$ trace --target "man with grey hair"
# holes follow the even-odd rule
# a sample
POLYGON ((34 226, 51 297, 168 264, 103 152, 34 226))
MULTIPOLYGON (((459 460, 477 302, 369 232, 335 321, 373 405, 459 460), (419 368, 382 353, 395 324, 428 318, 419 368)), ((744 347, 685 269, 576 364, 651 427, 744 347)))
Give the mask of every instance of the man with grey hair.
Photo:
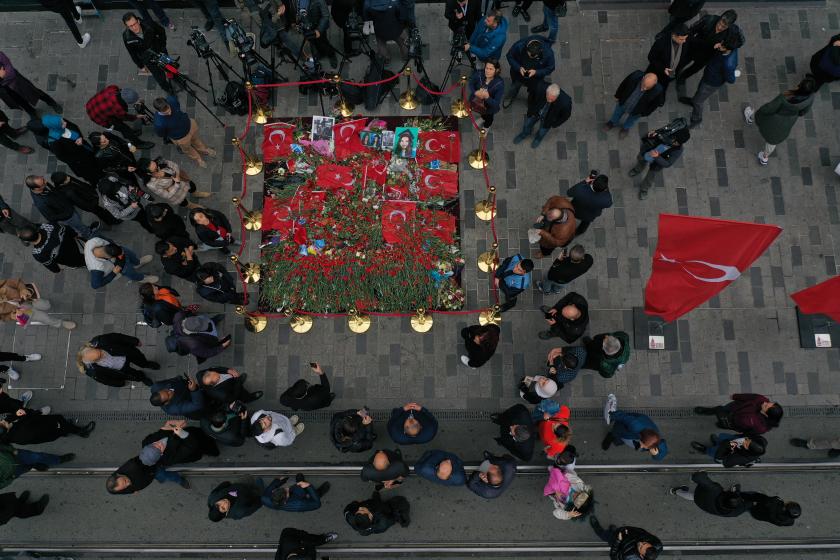
POLYGON ((665 95, 664 90, 658 82, 658 76, 654 73, 645 73, 639 70, 631 72, 621 83, 615 93, 616 104, 612 115, 602 128, 603 132, 608 132, 620 124, 622 117, 626 116, 619 133, 619 139, 626 137, 630 130, 641 117, 648 116, 665 103, 665 95))
POLYGON ((556 84, 550 84, 542 81, 529 91, 527 110, 522 130, 514 139, 514 144, 519 144, 530 136, 535 125, 540 124, 531 145, 532 148, 537 148, 549 130, 560 126, 568 120, 572 111, 572 98, 556 84))
POLYGON ((594 260, 592 256, 586 252, 584 247, 580 244, 576 244, 569 250, 564 249, 555 260, 547 273, 545 280, 536 282, 535 286, 544 294, 556 294, 561 292, 564 286, 584 274, 592 267, 594 260))
POLYGON ((630 353, 629 335, 621 330, 616 332, 599 334, 591 339, 584 339, 587 356, 583 368, 595 370, 604 378, 610 378, 629 361, 630 353))

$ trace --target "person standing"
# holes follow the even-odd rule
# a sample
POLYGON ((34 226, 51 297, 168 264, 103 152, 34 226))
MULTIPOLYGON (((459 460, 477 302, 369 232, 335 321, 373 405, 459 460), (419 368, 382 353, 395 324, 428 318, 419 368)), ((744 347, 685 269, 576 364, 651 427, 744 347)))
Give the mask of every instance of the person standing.
POLYGON ((166 71, 154 62, 154 55, 159 54, 168 55, 166 32, 163 27, 148 18, 139 19, 136 14, 129 12, 121 17, 125 27, 122 37, 123 42, 132 60, 137 66, 139 76, 147 76, 151 75, 162 89, 170 94, 174 92, 173 87, 166 75, 166 71))
POLYGON ((806 115, 810 110, 814 100, 814 94, 820 88, 817 82, 812 76, 807 76, 793 89, 785 91, 769 102, 760 107, 756 112, 751 105, 744 109, 744 116, 747 124, 756 123, 760 133, 765 142, 764 150, 758 152, 757 157, 760 164, 766 166, 769 162, 769 158, 775 150, 777 145, 786 140, 799 117, 806 115))
POLYGON ((515 477, 517 470, 515 459, 511 455, 496 456, 484 450, 484 459, 477 470, 472 473, 467 482, 467 488, 479 496, 486 499, 495 499, 502 495, 507 488, 511 485, 515 477))
POLYGON ((494 284, 503 293, 505 301, 501 306, 500 311, 504 312, 514 307, 517 300, 517 296, 530 286, 531 280, 531 272, 534 267, 533 261, 529 259, 523 259, 521 255, 517 254, 505 259, 498 267, 495 272, 494 284))
POLYGON ((305 427, 297 415, 287 417, 277 412, 265 410, 258 410, 252 414, 250 421, 251 425, 251 434, 260 446, 269 449, 290 446, 298 435, 304 431, 305 427))
POLYGON ((490 416, 491 422, 499 426, 499 436, 494 438, 497 443, 509 451, 517 458, 523 461, 529 461, 533 458, 536 436, 534 425, 531 415, 527 408, 521 404, 516 404, 500 413, 495 413, 490 416))
POLYGON ((138 148, 110 131, 93 132, 88 135, 89 141, 96 151, 95 156, 102 172, 117 174, 125 180, 135 186, 139 186, 138 177, 139 172, 137 159, 134 155, 138 148))
POLYGON ((720 484, 711 480, 707 473, 701 471, 693 474, 691 480, 697 484, 693 490, 688 486, 671 487, 668 493, 693 502, 702 510, 713 515, 724 517, 737 517, 747 511, 747 504, 741 495, 738 485, 733 485, 729 490, 725 490, 720 484))
POLYGON ((155 283, 159 280, 157 276, 146 275, 135 271, 153 260, 152 255, 146 255, 139 257, 131 250, 116 244, 106 238, 94 237, 86 241, 84 249, 86 267, 90 272, 90 279, 91 287, 95 290, 102 288, 111 282, 119 275, 126 277, 131 281, 155 283))
POLYGON ((316 488, 306 480, 303 473, 296 473, 295 484, 284 486, 289 477, 275 478, 263 492, 262 497, 263 505, 271 509, 290 512, 303 512, 314 511, 320 508, 322 504, 321 499, 330 489, 330 482, 325 482, 316 488))
POLYGON ((129 113, 129 106, 138 102, 139 96, 135 89, 121 88, 112 84, 97 93, 86 102, 85 109, 88 116, 92 121, 102 127, 117 131, 127 140, 141 149, 149 149, 154 147, 155 143, 142 140, 140 133, 127 124, 138 121, 145 122, 146 116, 129 113))
POLYGON ((557 384, 558 389, 562 389, 564 385, 573 381, 577 376, 580 370, 584 366, 587 356, 587 352, 585 348, 580 346, 571 346, 567 347, 557 347, 550 350, 546 358, 547 376, 557 384))
POLYGON ((17 235, 20 228, 35 228, 34 224, 22 216, 8 205, 0 195, 0 233, 7 233, 11 235, 17 235))
POLYGON ((541 258, 550 256, 556 247, 565 247, 574 237, 576 224, 574 207, 571 200, 563 196, 556 195, 549 198, 541 209, 541 215, 536 218, 534 228, 539 236, 538 244, 541 258))
POLYGON ((209 249, 212 248, 219 249, 225 254, 230 254, 229 246, 237 243, 232 234, 232 227, 227 217, 221 212, 207 208, 199 208, 191 209, 189 216, 190 222, 194 228, 197 237, 204 247, 209 249))
POLYGON ((141 370, 134 369, 132 365, 155 370, 160 370, 160 364, 147 359, 139 348, 142 344, 138 338, 120 333, 106 333, 93 338, 80 349, 76 357, 76 363, 80 372, 103 384, 115 387, 124 387, 127 380, 141 382, 148 387, 155 383, 141 370))
POLYGON ((543 12, 544 18, 543 23, 531 28, 531 33, 542 33, 548 31, 548 40, 551 45, 556 42, 559 29, 559 14, 565 15, 567 9, 566 0, 543 0, 543 12))
POLYGON ((198 205, 188 200, 189 195, 195 198, 207 198, 213 194, 203 191, 198 191, 196 185, 185 171, 173 161, 160 158, 153 160, 146 158, 141 158, 138 163, 138 171, 144 178, 146 189, 162 201, 161 205, 167 203, 195 209, 200 209, 198 205))
POLYGON ((62 455, 18 449, 8 444, 0 443, 0 489, 4 488, 10 484, 17 478, 34 468, 39 471, 46 471, 52 466, 72 461, 76 455, 70 453, 62 455))
POLYGON ((683 24, 677 24, 671 31, 670 36, 661 36, 656 39, 648 53, 649 64, 645 72, 656 74, 663 91, 666 92, 670 82, 676 78, 676 69, 687 62, 690 48, 687 43, 689 32, 688 28, 683 24))
POLYGON ((360 475, 362 480, 366 482, 376 482, 375 489, 378 491, 384 489, 391 489, 403 483, 405 479, 409 476, 409 466, 403 459, 401 451, 398 448, 393 450, 377 450, 363 466, 360 475))
POLYGON ((591 511, 594 505, 594 500, 591 487, 580 478, 571 467, 561 468, 554 466, 548 467, 549 479, 543 490, 543 495, 550 498, 554 507, 553 516, 560 520, 566 520, 578 518, 587 514, 591 511))
POLYGON ((495 352, 499 341, 500 330, 499 326, 489 322, 487 325, 473 325, 462 329, 461 335, 465 342, 467 355, 461 355, 460 359, 463 364, 472 368, 478 368, 485 364, 492 356, 495 352))
POLYGON ((319 381, 318 385, 311 384, 304 379, 299 379, 289 388, 281 394, 279 399, 281 404, 295 411, 301 410, 310 411, 328 407, 334 399, 336 395, 331 391, 329 379, 319 364, 313 362, 310 366, 313 373, 317 374, 319 381))
POLYGON ((234 520, 239 520, 251 515, 262 507, 262 489, 259 485, 248 482, 233 483, 226 481, 218 485, 208 496, 209 521, 218 522, 226 518, 234 520))
POLYGON ((314 534, 298 529, 287 527, 282 530, 277 550, 275 554, 275 560, 305 560, 310 559, 314 560, 317 556, 317 547, 334 541, 339 537, 338 533, 332 532, 318 534, 314 534))
POLYGON ((656 560, 663 549, 661 541, 655 536, 641 528, 629 526, 618 527, 611 525, 605 530, 596 517, 591 514, 590 524, 596 535, 610 546, 610 560, 656 560))
POLYGON ((87 438, 96 426, 96 422, 90 422, 83 427, 74 424, 61 415, 53 414, 29 414, 21 409, 13 416, 8 416, 6 420, 0 418, 0 439, 5 443, 24 445, 47 443, 71 435, 76 435, 83 438, 87 438))
POLYGON ((331 419, 330 426, 330 439, 334 446, 342 453, 353 452, 357 453, 366 451, 372 448, 374 442, 377 437, 373 425, 373 419, 366 406, 358 410, 351 409, 335 413, 331 419))
POLYGON ((263 397, 263 391, 250 392, 245 387, 247 375, 232 368, 216 366, 197 372, 195 378, 198 385, 204 392, 209 399, 219 405, 226 406, 238 401, 242 403, 250 403, 263 397))
POLYGON ((95 215, 102 224, 116 225, 122 222, 117 219, 109 212, 99 205, 99 194, 95 188, 90 184, 82 180, 61 171, 55 171, 50 176, 50 189, 59 191, 66 194, 76 208, 95 215))
POLYGON ((235 279, 225 268, 222 264, 213 262, 201 264, 195 271, 195 281, 196 291, 199 296, 209 301, 218 303, 239 305, 244 303, 244 294, 236 291, 237 285, 235 279))
POLYGON ((153 105, 156 111, 154 119, 154 126, 156 134, 163 138, 169 138, 186 155, 202 168, 206 168, 207 164, 201 156, 216 157, 216 151, 206 145, 199 135, 199 128, 197 122, 181 109, 178 98, 171 94, 165 98, 159 97, 154 100, 153 105))
POLYGON ((500 77, 501 68, 498 60, 488 59, 485 63, 484 68, 473 73, 469 82, 469 100, 471 112, 479 114, 482 119, 481 128, 488 130, 493 123, 495 115, 501 108, 504 92, 504 80, 500 77))
POLYGON ((56 328, 62 327, 68 330, 76 329, 76 323, 72 321, 63 321, 47 313, 51 308, 50 301, 42 297, 37 287, 32 283, 25 283, 21 278, 0 280, 0 320, 16 322, 18 326, 24 327, 32 323, 44 324, 56 328))
MULTIPOLYGON (((23 355, 13 352, 0 351, 0 362, 21 362, 38 361, 42 359, 41 354, 33 353, 23 355)), ((11 380, 16 381, 20 379, 20 373, 13 369, 10 365, 0 364, 0 375, 5 375, 11 380)), ((0 380, 0 401, 4 400, 1 395, 9 396, 2 392, 2 385, 6 380, 0 380)), ((7 412, 15 412, 13 411, 3 410, 3 406, 0 406, 0 413, 7 412)))
POLYGON ((682 156, 684 144, 691 138, 688 128, 681 128, 674 133, 663 137, 655 131, 649 132, 647 136, 643 136, 640 140, 640 150, 637 156, 637 164, 627 173, 631 177, 635 177, 647 168, 647 172, 639 185, 638 199, 643 200, 647 198, 649 190, 653 185, 655 175, 665 168, 669 168, 682 156))
POLYGON ((557 294, 562 292, 564 286, 587 272, 594 263, 593 257, 587 253, 582 245, 578 244, 568 250, 564 249, 554 261, 548 271, 545 280, 536 282, 535 287, 541 291, 544 295, 557 294))
POLYGON ((584 297, 575 292, 571 292, 562 298, 551 308, 543 306, 539 309, 544 313, 545 319, 549 326, 549 330, 541 331, 538 335, 540 339, 546 340, 558 336, 568 343, 572 343, 583 335, 588 325, 589 320, 588 309, 588 303, 584 297))
POLYGON ((613 205, 612 195, 609 190, 609 177, 602 174, 591 174, 587 178, 568 189, 566 195, 571 198, 575 216, 579 221, 575 232, 576 236, 583 234, 595 219, 601 216, 603 210, 609 208, 613 205))
MULTIPOLYGON (((464 33, 465 38, 471 37, 478 22, 482 17, 480 0, 446 0, 445 5, 444 17, 447 19, 449 28, 454 34, 460 30, 464 33)), ((333 15, 335 18, 335 3, 333 3, 334 9, 333 15)))
POLYGON ((188 238, 172 237, 165 241, 158 241, 155 245, 155 253, 160 256, 161 263, 164 269, 167 273, 191 282, 196 280, 196 271, 201 265, 197 256, 194 255, 196 247, 195 243, 188 238))
POLYGON ((540 439, 544 445, 543 450, 549 460, 554 461, 568 446, 572 436, 572 431, 569 425, 571 414, 569 407, 565 405, 561 405, 558 411, 553 414, 544 413, 543 418, 538 424, 538 431, 540 439))
POLYGON ((463 461, 455 454, 440 450, 428 450, 417 461, 414 467, 414 471, 417 476, 435 483, 446 486, 462 486, 466 484, 466 476, 463 461))
POLYGON ((801 515, 801 507, 797 502, 791 501, 785 501, 777 496, 770 496, 757 492, 742 492, 741 496, 748 504, 750 514, 755 520, 764 521, 779 526, 793 526, 795 522, 801 515))
POLYGON ((363 20, 372 22, 377 45, 376 51, 380 59, 385 61, 386 66, 389 62, 387 43, 391 41, 396 42, 400 50, 401 55, 404 59, 407 54, 405 44, 408 38, 407 29, 409 25, 413 26, 414 9, 413 0, 364 0, 362 12, 363 20))
POLYGON ((533 35, 524 38, 513 44, 506 55, 510 68, 511 88, 503 103, 506 109, 516 97, 520 89, 524 85, 529 93, 540 83, 545 81, 555 69, 555 59, 551 44, 546 38, 538 35, 533 35))
POLYGON ((733 37, 727 37, 720 45, 716 46, 717 53, 706 66, 693 98, 683 97, 678 98, 680 102, 692 106, 693 110, 690 119, 692 129, 702 122, 703 108, 705 101, 726 83, 734 84, 737 78, 738 49, 733 46, 737 44, 733 37))
POLYGON ((816 80, 818 89, 824 84, 833 82, 840 79, 840 33, 832 37, 824 48, 816 52, 810 59, 810 68, 812 77, 816 80))
POLYGON ((91 39, 90 33, 81 34, 78 24, 82 22, 81 8, 75 5, 74 0, 40 0, 41 5, 48 10, 58 14, 62 17, 71 33, 76 41, 78 46, 83 49, 88 45, 91 39))
POLYGON ((602 131, 608 132, 620 124, 622 116, 627 115, 619 131, 619 139, 626 137, 639 118, 648 116, 665 103, 665 92, 663 88, 658 82, 658 76, 654 73, 647 73, 637 70, 630 73, 619 85, 614 96, 617 102, 610 118, 602 127, 602 131))
POLYGON ((93 238, 99 227, 99 222, 94 222, 89 226, 84 224, 81 217, 67 194, 49 184, 43 176, 30 175, 25 178, 25 184, 29 189, 33 204, 39 211, 47 222, 52 222, 67 226, 75 230, 82 239, 87 240, 93 238))
POLYGON ((623 444, 636 450, 649 453, 654 460, 661 461, 667 456, 668 450, 665 439, 661 438, 660 431, 656 424, 646 415, 639 413, 628 413, 617 409, 617 400, 614 394, 609 394, 604 409, 604 419, 608 425, 612 424, 612 428, 607 434, 602 442, 601 448, 606 451, 613 445, 618 446, 623 444))
POLYGON ((183 375, 156 382, 149 387, 150 393, 149 401, 152 406, 159 407, 167 414, 171 416, 183 416, 190 419, 197 420, 203 416, 208 406, 204 392, 196 379, 183 375))
POLYGON ((388 500, 382 500, 379 492, 375 491, 370 499, 362 501, 353 501, 344 508, 344 517, 348 524, 358 533, 362 536, 366 536, 383 533, 398 522, 401 527, 408 527, 410 523, 410 505, 406 498, 401 496, 396 496, 388 500))
POLYGON ((33 118, 28 121, 27 126, 35 137, 38 144, 51 152, 60 161, 64 163, 70 168, 74 175, 82 177, 90 184, 96 184, 103 176, 95 158, 93 148, 82 136, 78 126, 58 115, 46 115, 41 118, 33 118))
POLYGON ((44 101, 57 113, 61 113, 64 109, 58 102, 45 92, 37 87, 14 67, 10 59, 4 52, 0 51, 0 98, 9 108, 26 111, 31 118, 37 118, 37 113, 35 107, 39 101, 44 101))
POLYGON ((17 233, 19 239, 26 245, 31 247, 31 251, 34 259, 42 264, 53 273, 61 272, 60 265, 71 268, 80 268, 85 266, 85 260, 83 251, 76 233, 73 229, 58 224, 47 223, 34 226, 22 226, 17 233))
POLYGON ((188 310, 181 310, 173 319, 174 351, 181 355, 193 355, 199 364, 223 352, 231 343, 231 335, 220 338, 217 325, 224 319, 224 315, 216 315, 212 319, 205 315, 194 315, 188 310))
POLYGON ((140 13, 141 17, 145 20, 151 21, 151 17, 149 11, 151 9, 160 23, 160 25, 167 28, 171 31, 176 31, 176 26, 171 21, 167 14, 159 4, 157 0, 127 0, 132 7, 140 13))
POLYGON ((572 98, 555 83, 540 82, 529 92, 527 109, 522 131, 514 139, 514 144, 519 144, 530 136, 535 125, 540 124, 530 146, 534 149, 538 147, 550 129, 560 127, 570 118, 572 111, 572 98))
POLYGON ((673 0, 670 4, 668 9, 669 17, 669 23, 657 34, 657 38, 661 36, 667 36, 675 26, 686 24, 700 13, 706 0, 673 0))
POLYGON ((165 203, 152 203, 145 207, 149 225, 154 235, 160 240, 166 240, 172 238, 184 238, 189 239, 189 235, 187 232, 185 220, 174 211, 171 206, 165 203))
POLYGON ((171 326, 175 315, 184 308, 179 299, 180 294, 174 289, 168 286, 162 286, 152 283, 144 283, 139 286, 139 294, 141 298, 141 308, 144 319, 150 327, 156 328, 162 325, 171 326))
POLYGON ((10 149, 23 154, 30 154, 34 152, 33 148, 19 144, 14 140, 29 131, 26 126, 14 128, 9 125, 9 117, 0 109, 0 144, 10 149))
POLYGON ((483 19, 479 21, 469 38, 469 42, 464 45, 464 51, 476 57, 484 63, 490 59, 497 60, 501 58, 503 47, 507 39, 508 21, 497 8, 486 13, 483 19))
POLYGON ((415 402, 410 402, 403 406, 394 408, 387 424, 387 430, 392 440, 399 445, 411 445, 428 443, 436 436, 438 428, 438 421, 430 411, 415 402))
POLYGON ((793 446, 813 450, 828 450, 828 457, 834 458, 840 456, 840 438, 811 438, 807 439, 801 438, 792 438, 788 441, 793 446))
POLYGON ((770 401, 768 397, 758 394, 746 393, 731 395, 731 402, 723 406, 709 407, 694 407, 694 413, 700 415, 712 415, 717 417, 717 425, 723 429, 733 430, 743 433, 755 435, 761 435, 779 426, 784 411, 779 403, 770 401))
POLYGON ((144 229, 150 233, 154 234, 154 230, 150 226, 144 208, 141 203, 147 197, 145 193, 129 182, 118 175, 113 173, 109 173, 97 183, 97 189, 100 195, 99 201, 101 206, 111 213, 113 217, 119 220, 131 220, 136 222, 144 229))
POLYGON ((692 25, 689 31, 688 47, 689 57, 676 70, 677 75, 676 81, 678 96, 682 97, 686 96, 686 81, 688 77, 703 69, 706 65, 717 52, 718 45, 722 44, 727 38, 731 38, 733 48, 740 48, 746 42, 743 33, 735 23, 738 14, 733 10, 727 10, 719 16, 710 14, 704 16, 692 25))
POLYGON ((631 352, 629 335, 623 331, 614 332, 599 334, 590 339, 584 339, 586 351, 586 360, 582 368, 597 371, 601 377, 610 378, 627 364, 631 352))

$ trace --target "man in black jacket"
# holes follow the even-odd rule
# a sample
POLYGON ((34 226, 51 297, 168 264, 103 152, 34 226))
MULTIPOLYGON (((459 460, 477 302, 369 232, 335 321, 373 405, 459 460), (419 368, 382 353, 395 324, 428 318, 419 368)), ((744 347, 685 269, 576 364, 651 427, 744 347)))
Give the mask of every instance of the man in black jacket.
POLYGON ((754 519, 767 522, 779 526, 793 526, 795 522, 801 515, 801 506, 796 502, 783 500, 777 496, 770 496, 756 492, 744 492, 740 494, 748 504, 749 510, 751 515, 754 519))
MULTIPOLYGON (((332 68, 336 68, 338 64, 335 50, 328 41, 327 37, 330 15, 327 7, 327 3, 323 0, 281 0, 276 11, 276 20, 282 19, 287 31, 291 28, 300 29, 302 33, 302 38, 312 44, 320 57, 328 57, 332 68)), ((304 46, 303 51, 305 56, 312 56, 311 49, 304 46)), ((288 45, 297 53, 300 47, 288 45)))
POLYGON ((590 524, 598 537, 610 545, 610 560, 655 560, 663 550, 663 545, 657 537, 640 528, 629 526, 618 527, 611 525, 605 530, 595 516, 590 515, 590 524))
POLYGON ((234 402, 202 417, 200 424, 203 432, 222 445, 234 447, 239 447, 243 445, 250 434, 250 425, 248 421, 249 411, 240 403, 234 402))
POLYGON ((338 534, 334 532, 319 534, 314 534, 298 529, 288 527, 283 529, 275 556, 275 560, 316 560, 317 556, 317 547, 335 540, 338 538, 338 534))
POLYGON ((160 202, 146 205, 144 208, 148 219, 148 225, 156 237, 160 240, 166 240, 172 238, 180 238, 189 239, 184 219, 179 216, 172 208, 169 204, 160 202))
POLYGON ((718 52, 718 48, 726 41, 735 49, 742 47, 745 42, 744 34, 735 23, 738 14, 733 10, 727 10, 719 16, 713 15, 706 15, 690 27, 688 44, 689 56, 676 70, 677 91, 679 97, 687 97, 686 82, 688 77, 703 69, 706 65, 718 52))
POLYGON ((99 196, 97 190, 90 184, 77 178, 71 176, 64 172, 58 171, 50 175, 53 190, 61 192, 67 195, 70 199, 73 205, 82 210, 94 214, 102 222, 109 225, 115 225, 121 223, 121 220, 117 219, 109 212, 99 205, 99 196))
POLYGON ((669 23, 657 34, 656 38, 670 34, 673 28, 681 24, 685 24, 699 14, 706 0, 673 0, 669 6, 668 11, 670 16, 669 23))
POLYGON ((90 226, 86 226, 69 196, 64 192, 53 187, 43 176, 30 175, 26 177, 25 182, 30 191, 33 203, 38 209, 46 221, 62 224, 75 230, 82 239, 86 240, 94 236, 99 227, 99 222, 93 222, 90 226))
POLYGON ((138 75, 145 76, 152 75, 161 88, 171 94, 175 93, 167 77, 164 70, 157 64, 153 63, 154 59, 152 53, 168 55, 166 40, 166 33, 163 27, 150 19, 141 19, 133 13, 129 12, 124 15, 122 20, 126 28, 123 32, 123 42, 133 61, 139 69, 138 75))
POLYGON ((582 245, 576 244, 568 251, 564 249, 552 264, 548 271, 544 280, 536 283, 536 287, 546 295, 560 293, 563 289, 564 285, 569 283, 584 274, 591 268, 594 263, 593 257, 587 253, 582 245))
POLYGON ((692 480, 698 485, 692 490, 687 486, 673 487, 668 491, 671 494, 693 502, 701 509, 713 515, 724 517, 736 517, 746 512, 747 504, 740 494, 740 490, 738 484, 726 491, 719 483, 711 480, 706 472, 693 473, 692 480))
POLYGON ((187 420, 168 420, 161 429, 145 437, 142 442, 142 448, 138 456, 141 462, 148 466, 156 465, 159 469, 179 464, 198 462, 204 455, 219 456, 219 450, 214 440, 203 433, 199 427, 186 427, 187 420))
POLYGON ((76 425, 61 415, 55 414, 29 414, 23 409, 19 409, 14 415, 10 415, 5 419, 0 419, 0 442, 23 445, 46 443, 71 435, 87 438, 95 427, 96 422, 90 422, 83 427, 76 425))
POLYGON ((572 199, 575 216, 579 221, 575 234, 577 236, 583 234, 594 220, 601 215, 603 210, 611 207, 613 202, 609 187, 609 180, 607 175, 599 174, 595 176, 591 175, 582 181, 568 189, 566 195, 572 199))
POLYGON ((409 474, 409 466, 403 459, 399 449, 392 450, 380 450, 375 452, 367 463, 363 465, 361 472, 361 480, 366 481, 375 482, 377 491, 383 489, 391 489, 401 484, 409 474))
POLYGON ((155 246, 155 252, 160 256, 161 262, 165 271, 170 274, 189 281, 195 281, 195 273, 200 265, 199 259, 194 254, 197 247, 195 243, 188 238, 172 237, 165 241, 158 241, 155 246))
POLYGON ((95 337, 80 350, 77 355, 77 366, 81 372, 99 382, 109 386, 124 387, 126 380, 139 381, 150 387, 154 382, 143 371, 132 368, 132 364, 145 368, 156 370, 160 369, 160 363, 148 360, 139 349, 142 343, 137 338, 119 333, 107 333, 95 337))
POLYGON ((195 278, 196 290, 199 296, 209 301, 226 304, 228 303, 238 305, 242 304, 244 300, 244 294, 236 292, 236 282, 232 276, 221 263, 209 262, 203 264, 196 269, 195 274, 195 278))
POLYGON ((670 83, 676 76, 676 69, 689 61, 690 47, 687 43, 689 32, 688 28, 683 24, 678 24, 672 30, 670 36, 665 35, 656 39, 648 54, 649 65, 645 71, 647 73, 655 73, 662 88, 666 91, 670 83))
POLYGON ((655 73, 647 73, 637 70, 630 73, 619 85, 614 96, 617 102, 611 117, 602 127, 603 132, 607 132, 618 126, 622 118, 626 114, 626 118, 619 132, 619 139, 626 137, 630 130, 641 117, 649 115, 665 103, 665 95, 662 86, 658 84, 658 79, 655 73))
POLYGON ((664 137, 653 131, 646 136, 641 138, 641 145, 636 164, 627 174, 631 177, 638 175, 649 165, 649 169, 639 186, 638 198, 644 200, 654 180, 655 174, 661 172, 662 169, 670 167, 682 156, 683 146, 690 138, 690 133, 687 128, 683 128, 664 137))
POLYGON ((503 102, 503 107, 507 109, 516 97, 520 89, 524 85, 529 93, 539 84, 545 81, 555 69, 555 60, 551 44, 546 38, 538 35, 533 35, 521 39, 512 45, 507 53, 506 58, 510 66, 511 86, 503 102))
POLYGON ((474 471, 467 481, 467 488, 479 496, 488 499, 498 498, 512 483, 516 473, 516 460, 509 455, 495 456, 485 450, 484 460, 480 465, 478 470, 474 471))
POLYGON ((369 450, 377 436, 373 427, 373 419, 367 408, 367 406, 357 410, 351 409, 335 413, 331 419, 330 428, 331 441, 340 452, 363 452, 369 450))
POLYGON ((496 442, 508 450, 516 457, 524 461, 532 460, 537 434, 530 413, 524 405, 517 404, 500 413, 491 415, 491 421, 499 426, 499 437, 494 438, 496 442))
POLYGON ((549 326, 549 330, 539 332, 539 338, 546 339, 559 336, 568 343, 572 343, 583 335, 588 325, 589 318, 588 311, 588 303, 584 297, 574 292, 570 292, 560 300, 551 308, 544 306, 540 307, 549 326))
POLYGON ((362 536, 383 533, 397 522, 403 527, 408 527, 410 523, 410 505, 405 497, 399 496, 383 501, 378 491, 375 491, 370 499, 363 501, 354 501, 347 505, 344 510, 345 521, 362 536))
POLYGON ((319 385, 314 385, 303 379, 299 379, 288 389, 281 394, 280 399, 281 404, 295 411, 301 410, 310 411, 328 407, 336 396, 330 389, 330 383, 328 377, 319 364, 315 363, 311 367, 312 371, 319 376, 319 385))
POLYGON ((21 518, 26 518, 38 516, 44 511, 49 501, 49 494, 44 494, 39 500, 29 503, 30 491, 22 491, 19 497, 13 492, 0 494, 0 526, 4 525, 14 517, 21 518))
POLYGON ((232 368, 222 367, 213 367, 197 372, 196 377, 197 384, 203 389, 206 396, 221 405, 228 405, 234 401, 249 402, 257 400, 263 396, 263 391, 248 392, 244 385, 247 375, 232 368))
POLYGON ((444 17, 448 20, 448 26, 451 31, 456 34, 461 28, 467 41, 471 37, 476 25, 478 21, 482 17, 480 0, 446 0, 445 5, 444 17))
POLYGON ((239 520, 253 514, 262 507, 262 488, 256 484, 247 482, 233 483, 226 481, 215 487, 208 497, 209 519, 214 522, 227 518, 234 520, 239 520))
POLYGON ((19 239, 31 247, 33 257, 53 273, 61 272, 60 265, 72 268, 80 268, 85 266, 85 259, 76 233, 73 229, 58 224, 46 223, 32 227, 26 226, 19 229, 18 234, 19 239))
POLYGON ((537 148, 547 133, 551 128, 559 127, 567 121, 571 115, 572 109, 572 98, 556 84, 549 84, 545 82, 540 82, 529 93, 527 111, 522 130, 514 139, 514 144, 519 144, 530 136, 535 125, 539 124, 537 132, 531 144, 531 148, 537 148))

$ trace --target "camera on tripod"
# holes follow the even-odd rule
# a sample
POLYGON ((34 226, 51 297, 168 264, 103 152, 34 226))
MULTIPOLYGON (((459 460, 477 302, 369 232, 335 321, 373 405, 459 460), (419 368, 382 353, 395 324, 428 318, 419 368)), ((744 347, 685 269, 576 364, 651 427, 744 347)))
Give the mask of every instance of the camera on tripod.
POLYGON ((228 39, 232 42, 240 54, 240 55, 251 52, 254 48, 254 39, 247 34, 238 22, 234 19, 227 19, 224 24, 225 26, 228 39))
POLYGON ((363 37, 363 18, 353 9, 348 15, 344 28, 349 40, 361 40, 363 37))
POLYGON ((297 26, 300 32, 306 40, 310 40, 311 41, 317 39, 315 26, 307 17, 307 12, 304 8, 298 11, 298 17, 297 26))
POLYGON ((206 37, 200 29, 196 26, 192 26, 187 44, 193 47, 200 58, 209 58, 212 54, 212 49, 206 37))
POLYGON ((418 59, 422 58, 422 38, 419 30, 416 26, 410 29, 407 42, 407 58, 412 59, 418 59))

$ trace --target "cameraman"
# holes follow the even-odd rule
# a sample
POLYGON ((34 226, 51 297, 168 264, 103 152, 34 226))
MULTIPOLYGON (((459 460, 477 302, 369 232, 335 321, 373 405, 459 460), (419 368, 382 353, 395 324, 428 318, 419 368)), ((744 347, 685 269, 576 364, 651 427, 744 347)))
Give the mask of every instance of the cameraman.
POLYGON ((122 20, 126 28, 123 33, 123 42, 133 61, 139 69, 138 75, 145 76, 151 75, 162 89, 169 93, 173 93, 173 89, 164 70, 157 65, 152 63, 153 58, 151 53, 168 54, 166 43, 166 33, 163 27, 151 20, 139 19, 133 12, 128 12, 123 16, 122 20))
POLYGON ((555 60, 550 41, 539 35, 532 35, 518 41, 511 47, 506 56, 511 67, 510 74, 512 86, 510 91, 504 101, 504 108, 508 107, 516 97, 520 88, 524 85, 529 93, 539 83, 544 81, 555 70, 555 60))
POLYGON ((448 21, 448 27, 455 35, 462 28, 467 38, 470 38, 475 29, 477 23, 481 17, 481 0, 446 0, 444 16, 448 21))
POLYGON ((500 59, 503 47, 506 40, 508 25, 508 21, 502 14, 500 10, 492 10, 478 23, 474 31, 470 36, 468 43, 464 45, 464 51, 472 54, 483 62, 492 59, 500 59))
POLYGON ((376 38, 378 55, 384 59, 386 64, 389 60, 387 48, 387 42, 392 41, 396 42, 400 50, 401 55, 405 60, 408 55, 406 48, 408 36, 407 30, 416 27, 414 0, 364 0, 363 11, 364 19, 372 21, 374 26, 374 33, 376 38))
MULTIPOLYGON (((280 24, 287 31, 293 27, 300 31, 305 41, 309 41, 315 48, 320 58, 328 57, 332 68, 337 68, 338 62, 334 48, 327 41, 327 31, 329 27, 329 12, 325 0, 283 0, 277 4, 277 0, 272 0, 277 7, 273 19, 276 24, 280 24)), ((304 47, 303 51, 309 58, 313 58, 313 53, 304 47)))
POLYGON ((653 183, 655 174, 663 169, 671 166, 682 156, 683 146, 690 138, 690 131, 684 127, 675 131, 667 130, 675 125, 671 124, 661 129, 654 130, 641 138, 641 146, 636 165, 629 171, 629 176, 634 177, 643 171, 645 167, 649 165, 649 170, 640 184, 638 196, 641 201, 647 197, 647 192, 653 183))
POLYGON ((125 138, 141 149, 149 149, 154 147, 154 143, 145 141, 140 138, 140 134, 126 123, 140 120, 148 123, 148 118, 142 115, 128 113, 128 105, 136 103, 139 99, 139 95, 135 90, 127 88, 120 88, 115 85, 109 85, 89 99, 85 106, 86 112, 91 120, 102 127, 109 128, 118 132, 125 138))
MULTIPOLYGON (((343 49, 346 56, 354 56, 362 53, 353 49, 353 38, 348 32, 347 25, 350 14, 355 12, 361 23, 361 15, 363 8, 363 0, 333 0, 331 7, 331 13, 333 20, 343 31, 343 49)), ((361 28, 357 31, 361 34, 361 28)))

